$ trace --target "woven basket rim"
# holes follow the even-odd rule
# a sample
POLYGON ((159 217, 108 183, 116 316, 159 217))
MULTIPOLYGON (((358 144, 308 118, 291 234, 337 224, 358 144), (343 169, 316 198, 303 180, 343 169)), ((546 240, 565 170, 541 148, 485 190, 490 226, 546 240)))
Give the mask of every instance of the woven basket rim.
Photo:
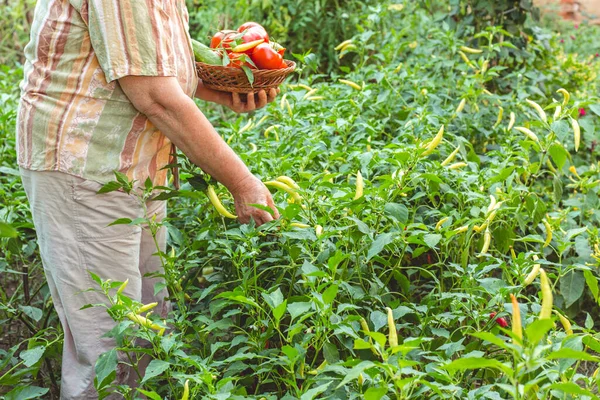
POLYGON ((245 73, 242 69, 215 65, 206 64, 201 62, 196 62, 197 74, 202 81, 205 87, 219 91, 245 93, 276 88, 295 70, 296 63, 290 60, 285 60, 287 68, 268 70, 269 69, 257 70, 253 70, 254 82, 251 86, 245 73))

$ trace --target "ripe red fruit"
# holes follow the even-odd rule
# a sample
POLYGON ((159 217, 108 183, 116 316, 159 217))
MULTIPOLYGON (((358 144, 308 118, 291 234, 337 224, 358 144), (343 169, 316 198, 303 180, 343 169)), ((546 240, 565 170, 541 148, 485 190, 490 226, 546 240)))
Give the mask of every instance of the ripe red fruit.
POLYGON ((217 48, 222 43, 222 48, 230 49, 235 36, 238 35, 238 32, 231 30, 223 30, 218 32, 212 37, 210 45, 211 48, 217 48))
POLYGON ((252 59, 256 65, 260 69, 279 69, 285 66, 282 56, 278 53, 267 43, 262 43, 255 47, 252 53, 252 59))
POLYGON ((499 325, 504 328, 508 328, 508 324, 504 317, 496 318, 495 317, 497 313, 495 312, 493 312, 489 315, 491 320, 495 318, 495 322, 499 325))

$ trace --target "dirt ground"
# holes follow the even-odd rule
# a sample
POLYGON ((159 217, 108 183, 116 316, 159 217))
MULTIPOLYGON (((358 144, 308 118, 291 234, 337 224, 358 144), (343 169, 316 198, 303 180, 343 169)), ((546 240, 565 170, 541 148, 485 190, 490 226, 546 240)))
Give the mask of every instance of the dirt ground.
POLYGON ((534 0, 534 3, 542 9, 551 12, 559 12, 563 17, 577 21, 587 20, 600 25, 600 0, 534 0))

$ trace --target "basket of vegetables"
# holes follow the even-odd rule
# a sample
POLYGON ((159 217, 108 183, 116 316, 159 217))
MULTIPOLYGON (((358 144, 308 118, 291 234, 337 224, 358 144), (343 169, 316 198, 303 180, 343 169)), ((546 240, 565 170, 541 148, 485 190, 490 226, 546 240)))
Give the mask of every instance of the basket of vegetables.
POLYGON ((210 47, 192 39, 192 42, 198 75, 205 87, 220 91, 244 93, 253 92, 263 89, 267 90, 278 87, 295 68, 296 64, 292 61, 283 59, 285 48, 277 43, 270 40, 267 31, 260 24, 253 22, 246 22, 239 27, 237 31, 231 30, 223 30, 216 33, 211 40, 210 47))

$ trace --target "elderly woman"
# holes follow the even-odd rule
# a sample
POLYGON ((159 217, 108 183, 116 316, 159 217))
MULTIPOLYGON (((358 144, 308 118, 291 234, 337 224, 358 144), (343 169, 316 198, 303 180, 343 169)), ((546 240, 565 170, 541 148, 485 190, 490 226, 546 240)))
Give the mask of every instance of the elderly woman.
MULTIPOLYGON (((141 185, 149 178, 156 185, 165 185, 171 145, 175 144, 194 163, 226 186, 233 195, 239 220, 243 223, 253 219, 259 224, 272 220, 271 214, 248 205, 254 203, 270 206, 278 217, 269 192, 221 138, 193 101, 193 97, 223 105, 237 112, 248 112, 264 106, 276 97, 276 90, 248 95, 243 103, 238 95, 207 90, 197 79, 188 29, 188 14, 184 0, 41 0, 37 2, 30 42, 25 49, 26 59, 17 127, 18 159, 24 186, 29 199, 48 286, 64 331, 61 399, 85 399, 97 397, 93 384, 95 363, 99 355, 113 347, 114 342, 101 336, 115 324, 104 310, 97 307, 81 310, 82 305, 105 302, 100 294, 84 290, 95 286, 89 272, 114 280, 130 280, 124 294, 144 303, 158 302, 157 312, 165 316, 169 308, 165 291, 154 295, 155 278, 144 277, 149 273, 162 272, 152 237, 139 227, 127 225, 107 226, 116 219, 141 217, 147 211, 160 221, 165 215, 165 203, 156 201, 144 205, 122 192, 95 194, 101 186, 115 177, 113 171, 120 171, 141 185)), ((138 377, 121 367, 117 375, 117 382, 132 382, 138 377)), ((165 233, 160 231, 159 245, 165 248, 165 233)))

